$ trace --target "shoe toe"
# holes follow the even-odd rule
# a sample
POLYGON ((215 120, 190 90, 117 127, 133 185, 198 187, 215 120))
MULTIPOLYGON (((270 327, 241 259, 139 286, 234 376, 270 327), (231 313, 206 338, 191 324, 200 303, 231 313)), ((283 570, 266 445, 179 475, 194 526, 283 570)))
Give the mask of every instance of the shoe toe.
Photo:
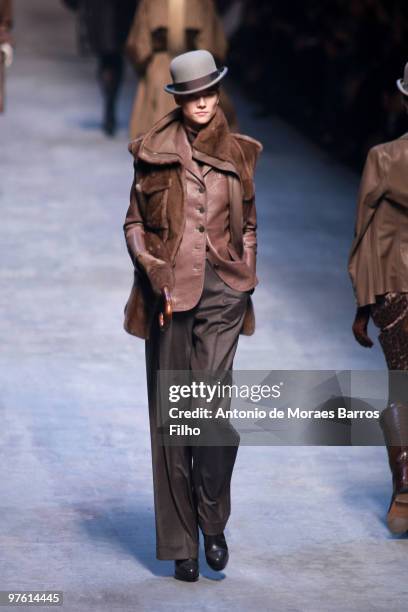
POLYGON ((219 571, 225 568, 228 562, 229 558, 227 543, 223 534, 220 534, 216 536, 205 536, 205 552, 208 565, 215 571, 219 571))
POLYGON ((187 559, 185 560, 180 560, 175 562, 175 578, 181 580, 191 582, 198 580, 199 574, 198 565, 198 561, 195 559, 187 559))
POLYGON ((225 568, 228 562, 229 558, 228 550, 222 549, 214 549, 207 552, 206 557, 207 561, 211 568, 215 570, 215 571, 219 571, 225 568))

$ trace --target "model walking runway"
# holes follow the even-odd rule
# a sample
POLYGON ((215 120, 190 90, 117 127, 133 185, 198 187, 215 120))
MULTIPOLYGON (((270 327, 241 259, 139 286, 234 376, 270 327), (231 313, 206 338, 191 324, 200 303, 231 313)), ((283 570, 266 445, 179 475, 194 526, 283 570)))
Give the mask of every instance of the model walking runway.
MULTIPOLYGON (((127 121, 135 88, 129 74, 118 111, 119 128, 117 139, 106 141, 93 117, 100 104, 92 60, 77 59, 72 15, 53 0, 29 4, 15 1, 16 35, 19 41, 7 83, 7 115, 0 117, 0 201, 2 216, 0 227, 0 364, 1 464, 0 589, 62 590, 65 594, 64 611, 191 610, 191 590, 198 609, 221 609, 232 601, 236 610, 261 609, 292 610, 321 609, 321 592, 331 592, 325 610, 389 610, 389 591, 404 608, 406 542, 391 540, 383 516, 390 492, 385 448, 240 447, 234 470, 231 518, 226 531, 231 557, 226 578, 206 568, 201 544, 201 562, 204 574, 196 585, 185 585, 172 579, 174 564, 155 559, 155 532, 144 345, 123 332, 123 307, 132 280, 122 230, 134 170, 128 150, 127 121)), ((362 352, 351 336, 350 323, 354 305, 345 268, 351 237, 359 176, 336 164, 279 119, 255 120, 249 104, 234 94, 242 132, 262 141, 264 148, 256 173, 259 254, 257 273, 259 283, 253 296, 257 329, 253 336, 240 338, 234 369, 385 368, 381 350, 362 352)))

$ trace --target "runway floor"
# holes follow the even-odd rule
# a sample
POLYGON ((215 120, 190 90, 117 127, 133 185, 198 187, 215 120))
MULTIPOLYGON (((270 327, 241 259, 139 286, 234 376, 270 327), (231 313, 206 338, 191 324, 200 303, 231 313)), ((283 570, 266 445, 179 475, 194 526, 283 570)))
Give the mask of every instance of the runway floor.
MULTIPOLYGON (((100 101, 92 58, 80 60, 76 52, 73 17, 58 1, 16 2, 16 58, 8 77, 8 114, 0 119, 1 156, 0 293, 0 413, 1 417, 0 590, 64 590, 66 611, 194 610, 349 611, 399 611, 407 608, 406 566, 407 540, 390 537, 384 522, 391 486, 384 447, 283 447, 245 446, 240 449, 233 479, 232 513, 227 532, 231 558, 224 575, 212 573, 201 558, 202 576, 197 584, 184 584, 172 579, 173 563, 155 560, 154 520, 143 342, 123 332, 123 310, 133 277, 122 230, 132 176, 132 160, 128 152, 126 124, 134 88, 132 72, 129 68, 120 106, 121 128, 117 138, 108 141, 99 131, 100 101)), ((381 369, 385 365, 378 344, 370 351, 358 347, 351 335, 354 300, 345 268, 353 230, 357 176, 336 163, 277 118, 257 120, 249 104, 236 95, 242 132, 261 139, 265 147, 257 171, 258 249, 258 286, 253 296, 258 327, 253 337, 241 337, 234 369, 381 369)))

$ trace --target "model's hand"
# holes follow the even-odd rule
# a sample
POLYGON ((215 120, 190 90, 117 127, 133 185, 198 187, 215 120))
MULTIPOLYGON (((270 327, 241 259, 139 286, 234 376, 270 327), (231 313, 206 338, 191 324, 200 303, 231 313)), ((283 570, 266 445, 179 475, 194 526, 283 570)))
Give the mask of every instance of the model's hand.
POLYGON ((370 315, 369 306, 358 307, 355 317, 352 328, 354 336, 356 340, 361 346, 369 348, 373 347, 373 343, 367 333, 367 329, 370 315))
POLYGON ((164 286, 162 290, 162 298, 163 304, 162 309, 159 314, 159 326, 161 331, 166 331, 170 325, 172 318, 172 304, 171 295, 168 287, 164 286))

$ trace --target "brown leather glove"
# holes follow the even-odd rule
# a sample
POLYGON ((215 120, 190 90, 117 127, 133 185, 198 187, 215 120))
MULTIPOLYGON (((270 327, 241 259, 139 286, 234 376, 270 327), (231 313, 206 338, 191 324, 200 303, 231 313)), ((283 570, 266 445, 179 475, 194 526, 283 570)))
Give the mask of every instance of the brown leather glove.
POLYGON ((161 296, 164 288, 166 285, 171 291, 174 286, 174 274, 172 266, 165 261, 155 257, 146 252, 142 252, 137 254, 137 262, 144 270, 148 277, 153 291, 157 296, 161 296))
POLYGON ((367 329, 370 316, 370 305, 361 307, 357 308, 355 317, 352 328, 353 333, 356 340, 360 345, 367 348, 370 348, 374 345, 367 333, 367 329))
POLYGON ((162 291, 162 296, 163 302, 162 309, 159 314, 159 323, 160 331, 164 332, 168 329, 171 323, 172 319, 172 303, 170 291, 168 287, 169 286, 165 286, 162 291))

